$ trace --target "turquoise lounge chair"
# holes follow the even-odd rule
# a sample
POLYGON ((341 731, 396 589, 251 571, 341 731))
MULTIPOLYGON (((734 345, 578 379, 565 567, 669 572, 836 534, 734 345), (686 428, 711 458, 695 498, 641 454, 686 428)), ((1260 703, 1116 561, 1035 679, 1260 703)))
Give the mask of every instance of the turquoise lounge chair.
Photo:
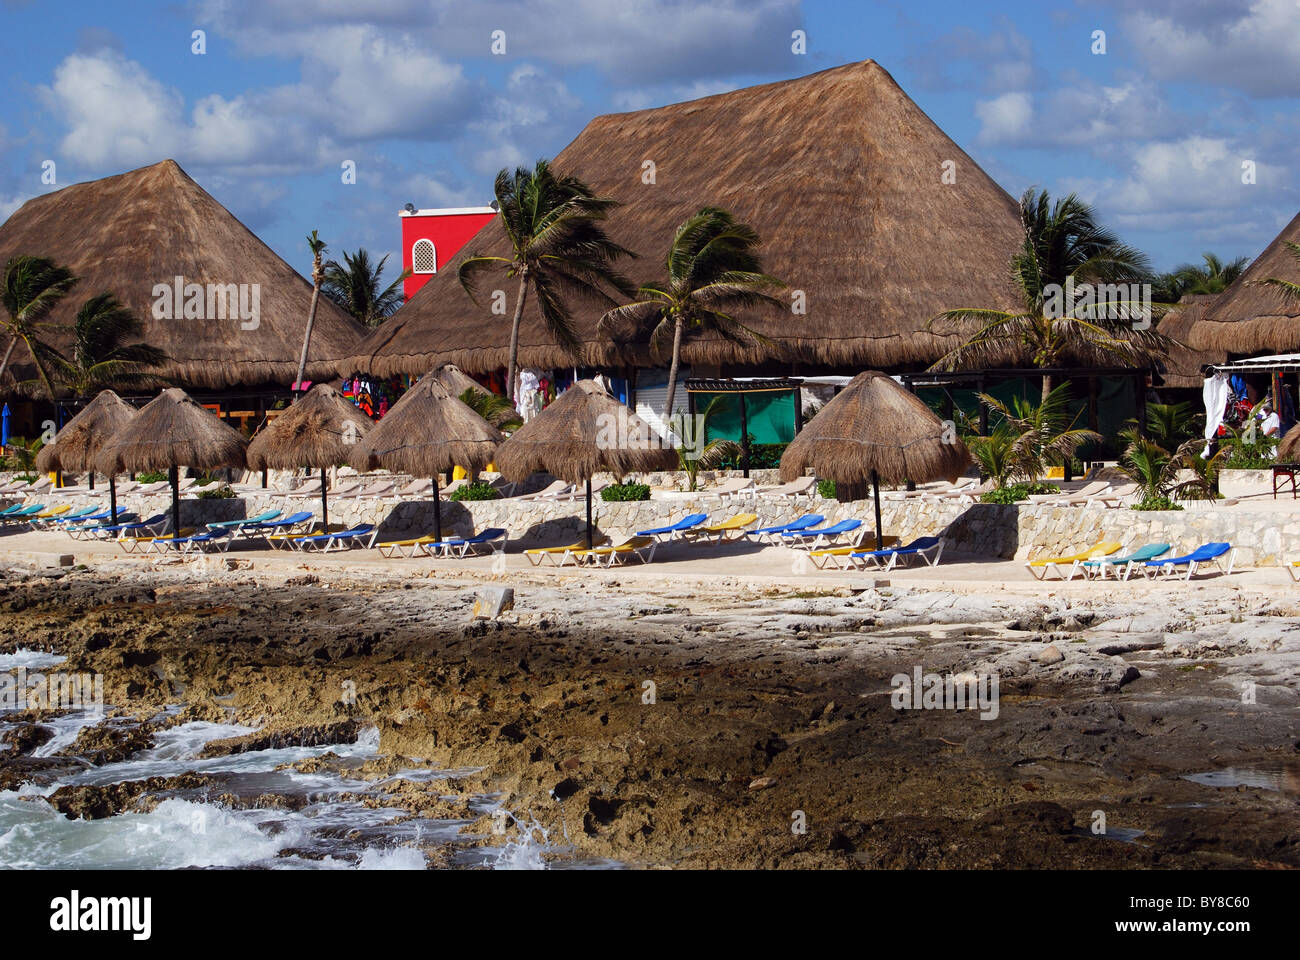
POLYGON ((281 516, 282 510, 268 510, 255 516, 241 519, 215 522, 211 522, 206 525, 209 530, 229 529, 237 531, 246 526, 254 525, 271 521, 281 516))
POLYGON ((30 518, 42 512, 46 509, 44 504, 34 504, 6 515, 1 518, 4 522, 28 522, 30 518))
POLYGON ((1066 579, 1072 580, 1075 572, 1081 572, 1088 578, 1099 575, 1101 579, 1106 579, 1108 571, 1114 571, 1116 579, 1127 580, 1135 566, 1161 557, 1171 549, 1171 545, 1167 543, 1150 543, 1125 556, 1090 560, 1076 560, 1072 569, 1066 579))

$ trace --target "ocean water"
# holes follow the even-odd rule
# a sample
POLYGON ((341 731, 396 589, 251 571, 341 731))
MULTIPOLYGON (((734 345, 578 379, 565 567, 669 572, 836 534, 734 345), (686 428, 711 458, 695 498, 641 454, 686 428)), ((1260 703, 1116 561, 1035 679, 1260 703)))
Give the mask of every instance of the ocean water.
MULTIPOLYGON (((373 783, 349 779, 332 772, 302 773, 284 766, 331 753, 357 766, 378 753, 378 729, 364 729, 353 744, 310 747, 285 747, 200 759, 201 748, 210 741, 252 733, 254 728, 233 724, 190 722, 158 732, 153 747, 122 762, 70 771, 49 784, 26 784, 16 791, 0 791, 0 869, 214 868, 411 870, 427 868, 422 848, 463 841, 465 820, 407 819, 405 810, 361 803, 353 795, 380 794, 379 787, 397 780, 430 782, 455 772, 411 768, 373 783), (219 786, 172 792, 149 813, 126 813, 100 820, 72 820, 59 813, 45 799, 61 786, 107 784, 189 772, 218 776, 219 786), (216 796, 227 793, 247 797, 271 793, 307 801, 299 810, 233 808, 216 802, 216 796)), ((619 866, 607 861, 574 859, 568 843, 556 843, 530 816, 526 828, 504 845, 458 850, 451 861, 456 867, 501 869, 608 868, 619 866)), ((39 751, 47 757, 71 742, 87 723, 111 722, 96 714, 77 713, 50 721, 56 736, 39 751)), ((481 797, 469 804, 476 814, 491 813, 499 807, 499 798, 481 797)))

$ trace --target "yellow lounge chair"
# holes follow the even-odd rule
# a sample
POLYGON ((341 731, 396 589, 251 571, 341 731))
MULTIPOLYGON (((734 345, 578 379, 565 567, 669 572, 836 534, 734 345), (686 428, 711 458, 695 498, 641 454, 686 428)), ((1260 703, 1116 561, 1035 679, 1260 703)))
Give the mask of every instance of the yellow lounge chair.
MULTIPOLYGON (((564 546, 528 549, 522 552, 532 565, 539 566, 545 561, 549 560, 552 565, 563 566, 571 555, 586 549, 586 543, 585 539, 576 543, 564 546)), ((593 547, 602 547, 609 543, 609 536, 599 535, 593 537, 592 542, 593 547)))
POLYGON ((189 537, 195 534, 195 528, 182 528, 178 535, 150 533, 120 536, 114 541, 126 552, 134 552, 138 549, 144 552, 156 551, 162 553, 165 543, 159 543, 155 545, 154 541, 164 541, 189 537))
POLYGON ((737 538, 744 535, 744 530, 759 520, 757 514, 751 513, 745 513, 736 515, 717 524, 692 528, 682 532, 682 539, 689 542, 720 543, 728 539, 737 538))
POLYGON ((573 556, 580 562, 590 560, 598 565, 603 557, 607 566, 625 562, 629 557, 634 556, 643 563, 651 562, 658 542, 654 536, 635 536, 616 546, 606 546, 589 550, 584 549, 573 552, 573 556))
POLYGON ((421 549, 427 544, 439 542, 439 538, 432 535, 426 535, 419 537, 396 541, 381 542, 375 545, 381 555, 388 558, 403 556, 408 557, 414 557, 417 552, 428 552, 421 549))
MULTIPOLYGON (((812 551, 809 555, 818 569, 824 569, 828 564, 841 569, 846 569, 856 564, 850 558, 853 553, 869 549, 875 549, 875 542, 874 533, 868 536, 859 538, 859 545, 823 549, 812 551)), ((881 541, 883 548, 895 547, 901 540, 896 536, 884 536, 881 541)))
POLYGON ((1300 582, 1300 560, 1293 560, 1286 566, 1293 580, 1300 582))
POLYGON ((29 519, 29 522, 34 521, 39 521, 61 516, 71 510, 71 505, 65 504, 37 514, 29 519))
POLYGON ((1037 580, 1045 580, 1051 571, 1058 578, 1065 579, 1059 567, 1064 566, 1072 570, 1076 562, 1102 558, 1118 551, 1121 547, 1120 542, 1108 541, 1099 543, 1089 549, 1072 555, 1044 558, 1027 562, 1026 567, 1037 580))

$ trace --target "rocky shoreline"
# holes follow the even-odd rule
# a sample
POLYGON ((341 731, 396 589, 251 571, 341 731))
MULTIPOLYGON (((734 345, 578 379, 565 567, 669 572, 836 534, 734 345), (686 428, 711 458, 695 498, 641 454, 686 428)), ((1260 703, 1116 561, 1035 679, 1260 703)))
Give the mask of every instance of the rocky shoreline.
MULTIPOLYGON (((31 755, 48 738, 37 713, 1 714, 0 789, 51 782, 61 768, 122 760, 147 747, 159 728, 192 720, 238 722, 257 732, 207 744, 205 757, 285 745, 351 744, 363 729, 378 728, 378 756, 360 765, 325 756, 299 764, 356 779, 359 801, 399 808, 410 816, 465 821, 463 845, 500 844, 520 835, 517 823, 493 821, 476 801, 494 795, 520 820, 568 838, 575 855, 650 867, 1085 867, 1300 867, 1300 603, 1213 585, 1116 599, 1099 590, 1085 601, 897 588, 804 590, 724 581, 678 585, 518 578, 514 608, 492 620, 472 618, 477 585, 472 579, 358 578, 144 570, 112 574, 76 569, 57 579, 14 566, 0 572, 0 653, 25 647, 66 655, 60 670, 102 673, 111 719, 49 757, 31 755), (974 710, 894 709, 892 677, 917 669, 946 676, 998 674, 998 716, 983 721, 974 710), (1211 786, 1185 778, 1230 768, 1270 771, 1274 786, 1211 786), (411 768, 453 771, 448 780, 394 778, 411 768)), ((62 787, 48 799, 64 816, 101 818, 196 790, 228 806, 293 804, 293 797, 222 794, 219 778, 188 774, 100 786, 62 787)), ((430 862, 447 864, 447 844, 425 847, 430 862)))

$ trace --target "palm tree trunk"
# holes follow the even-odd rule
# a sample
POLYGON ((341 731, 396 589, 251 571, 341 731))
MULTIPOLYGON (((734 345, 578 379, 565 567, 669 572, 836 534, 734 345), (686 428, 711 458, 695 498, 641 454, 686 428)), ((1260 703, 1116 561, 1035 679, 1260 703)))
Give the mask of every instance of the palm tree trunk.
POLYGON ((305 367, 316 314, 320 288, 320 283, 317 279, 313 284, 313 293, 299 361, 295 383, 295 393, 301 392, 301 386, 305 372, 305 367))
POLYGON ((17 342, 18 337, 12 336, 3 358, 0 362, 0 379, 2 379, 8 365, 11 356, 17 342))
POLYGON ((1045 403, 1052 389, 1052 378, 1050 374, 1044 374, 1042 377, 1042 394, 1041 399, 1045 403))
POLYGON ((527 284, 528 266, 521 267, 519 291, 513 320, 509 347, 506 395, 513 403, 517 398, 517 386, 516 379, 518 362, 517 358, 518 350, 519 331, 527 290, 527 284))
POLYGON ((28 348, 31 359, 46 390, 52 403, 57 402, 54 386, 44 365, 40 360, 34 345, 30 339, 24 337, 24 342, 28 348))
POLYGON ((683 319, 679 316, 675 321, 672 355, 667 386, 667 393, 664 414, 665 424, 669 423, 672 414, 680 362, 680 353, 683 330, 683 319))

